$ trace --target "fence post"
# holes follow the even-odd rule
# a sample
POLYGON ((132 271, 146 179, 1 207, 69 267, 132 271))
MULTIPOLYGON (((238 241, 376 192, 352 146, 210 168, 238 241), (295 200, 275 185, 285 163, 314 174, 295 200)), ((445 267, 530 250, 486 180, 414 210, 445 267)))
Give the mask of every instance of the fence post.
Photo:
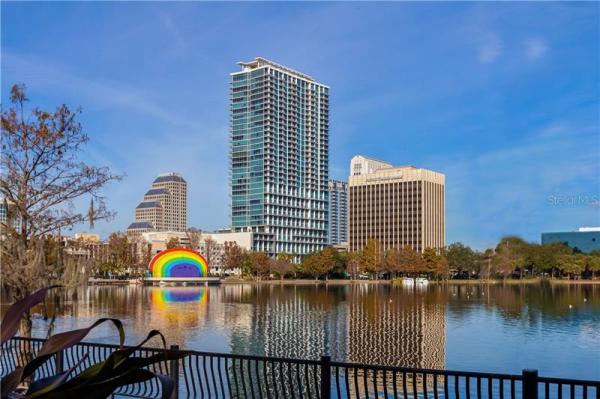
MULTIPOLYGON (((174 383, 174 392, 170 399, 177 399, 179 391, 179 359, 170 360, 170 376, 174 383)), ((173 351, 179 351, 179 345, 171 345, 170 350, 173 351)))
POLYGON ((538 399, 538 370, 532 369, 523 369, 522 372, 522 399, 538 399))
POLYGON ((64 352, 61 350, 55 354, 55 358, 56 374, 59 374, 63 372, 64 370, 64 352))
POLYGON ((331 399, 331 356, 321 356, 321 360, 320 364, 321 368, 321 399, 331 399))

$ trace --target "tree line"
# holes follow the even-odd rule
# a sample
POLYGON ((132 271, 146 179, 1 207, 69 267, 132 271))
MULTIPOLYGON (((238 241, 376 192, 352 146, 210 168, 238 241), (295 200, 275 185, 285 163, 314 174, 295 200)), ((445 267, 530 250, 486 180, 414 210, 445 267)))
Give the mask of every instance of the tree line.
POLYGON ((506 278, 510 277, 521 278, 528 276, 538 276, 554 278, 595 278, 600 277, 600 251, 594 251, 589 254, 584 254, 576 248, 571 248, 562 243, 540 244, 527 242, 518 236, 508 236, 501 239, 494 249, 487 249, 481 253, 461 243, 455 243, 448 246, 444 252, 448 260, 450 268, 454 270, 456 274, 465 278, 506 278))
POLYGON ((262 252, 245 251, 234 243, 227 244, 224 249, 223 264, 224 269, 229 270, 240 268, 243 276, 257 280, 268 278, 311 278, 315 279, 344 278, 394 279, 400 277, 427 277, 431 279, 494 279, 521 278, 537 276, 556 278, 600 278, 600 250, 587 255, 559 243, 542 245, 528 242, 516 236, 509 236, 501 239, 495 248, 478 251, 458 242, 441 249, 426 248, 421 252, 415 251, 412 247, 392 248, 384 251, 378 241, 369 239, 361 251, 353 252, 339 251, 332 246, 305 256, 299 264, 292 263, 293 254, 282 253, 273 258, 262 252))
POLYGON ((224 246, 222 262, 224 270, 231 270, 239 268, 243 276, 259 280, 270 278, 310 278, 314 279, 343 278, 349 278, 354 279, 369 276, 375 279, 393 276, 407 275, 428 274, 433 277, 440 278, 447 276, 448 267, 444 256, 433 249, 427 249, 421 254, 406 246, 400 251, 391 250, 383 253, 380 244, 374 240, 370 240, 362 251, 355 253, 340 251, 332 247, 328 247, 305 256, 300 263, 293 264, 294 254, 280 253, 274 258, 263 252, 244 250, 234 243, 228 243, 224 246))

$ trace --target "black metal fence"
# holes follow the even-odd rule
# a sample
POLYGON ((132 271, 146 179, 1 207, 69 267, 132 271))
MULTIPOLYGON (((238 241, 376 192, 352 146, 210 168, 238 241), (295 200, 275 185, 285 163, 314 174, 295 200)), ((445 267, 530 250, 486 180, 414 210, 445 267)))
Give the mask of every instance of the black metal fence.
MULTIPOLYGON (((368 365, 332 361, 327 355, 318 360, 307 360, 227 354, 192 351, 180 361, 163 362, 152 365, 149 369, 157 373, 168 374, 176 381, 178 398, 241 398, 264 399, 279 398, 294 399, 298 398, 341 399, 349 398, 450 399, 492 399, 496 398, 525 399, 541 398, 550 399, 574 398, 589 399, 600 399, 600 381, 593 381, 540 377, 535 370, 525 370, 520 374, 505 374, 423 369, 368 365)), ((118 346, 105 344, 81 343, 67 349, 44 364, 36 373, 35 378, 49 376, 74 365, 87 354, 87 357, 76 372, 106 358, 118 346)), ((0 347, 0 376, 5 375, 37 353, 43 344, 41 339, 15 338, 0 347)), ((156 380, 127 386, 116 391, 115 395, 147 398, 160 397, 160 386, 156 380)), ((135 356, 150 356, 162 350, 155 348, 145 348, 137 351, 135 356)))

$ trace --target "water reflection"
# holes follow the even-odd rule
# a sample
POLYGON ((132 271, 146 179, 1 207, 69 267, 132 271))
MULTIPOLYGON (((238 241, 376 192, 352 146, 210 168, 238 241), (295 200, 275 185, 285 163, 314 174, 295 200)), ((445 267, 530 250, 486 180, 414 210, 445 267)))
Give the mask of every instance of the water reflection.
MULTIPOLYGON (((222 287, 222 299, 225 303, 252 304, 249 308, 251 316, 244 319, 248 326, 235 329, 231 338, 231 351, 235 353, 256 353, 268 356, 290 356, 302 358, 317 358, 324 354, 330 354, 332 358, 354 362, 433 368, 443 368, 445 364, 445 298, 436 290, 417 292, 394 287, 359 284, 327 287, 317 286, 228 286, 222 287)), ((241 320, 232 320, 239 328, 241 320)))
MULTIPOLYGON (((476 370, 514 372, 526 367, 536 367, 547 374, 584 378, 600 378, 600 286, 566 285, 432 285, 418 290, 408 287, 357 283, 350 285, 304 285, 292 286, 239 284, 216 287, 89 287, 61 298, 56 331, 88 325, 94 319, 105 316, 118 317, 124 321, 130 343, 138 341, 151 329, 160 329, 169 341, 190 349, 313 359, 329 353, 335 360, 429 368, 454 368, 476 370)), ((107 327, 95 333, 93 340, 114 342, 115 333, 107 327)), ((44 326, 36 328, 35 334, 45 335, 44 326)))
POLYGON ((168 288, 160 288, 151 290, 152 306, 153 310, 161 311, 172 310, 176 313, 178 313, 178 307, 170 308, 172 304, 175 305, 180 302, 191 302, 199 305, 208 302, 209 294, 208 289, 196 287, 172 287, 168 288))

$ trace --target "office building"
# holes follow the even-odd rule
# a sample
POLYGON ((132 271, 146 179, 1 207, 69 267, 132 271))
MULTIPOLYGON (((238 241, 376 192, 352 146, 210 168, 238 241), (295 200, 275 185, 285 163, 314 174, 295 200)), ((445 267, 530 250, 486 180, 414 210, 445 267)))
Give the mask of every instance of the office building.
POLYGON ((378 240, 383 251, 394 247, 398 249, 405 246, 411 246, 414 250, 422 252, 426 248, 442 248, 445 244, 445 176, 440 173, 411 166, 393 167, 388 163, 371 159, 361 156, 355 156, 351 162, 349 185, 349 251, 360 251, 370 239, 378 240))
POLYGON ((329 88, 307 75, 259 57, 252 61, 238 63, 243 70, 231 74, 230 103, 231 118, 230 145, 231 223, 235 231, 252 230, 254 239, 253 249, 274 255, 281 252, 296 254, 298 260, 301 256, 323 248, 327 245, 328 235, 329 88))
POLYGON ((549 232, 541 234, 541 244, 562 243, 576 251, 584 253, 589 253, 593 251, 600 251, 600 227, 580 227, 577 231, 563 232, 549 232))
POLYGON ((329 244, 335 246, 347 243, 348 239, 348 183, 335 180, 329 180, 329 244))
POLYGON ((129 225, 127 230, 129 234, 139 234, 147 232, 160 231, 164 231, 183 232, 187 230, 187 183, 178 173, 166 173, 158 176, 153 182, 151 187, 146 193, 142 202, 136 207, 135 214, 135 222, 129 225))

